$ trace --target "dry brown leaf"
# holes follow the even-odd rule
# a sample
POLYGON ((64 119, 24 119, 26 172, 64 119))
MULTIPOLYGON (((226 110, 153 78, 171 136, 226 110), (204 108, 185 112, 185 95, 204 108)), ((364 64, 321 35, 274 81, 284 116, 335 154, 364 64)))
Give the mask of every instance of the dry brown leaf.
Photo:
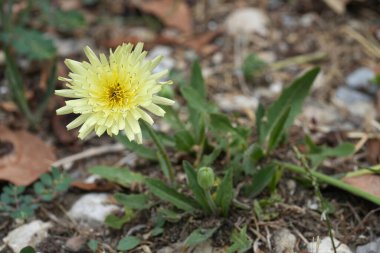
POLYGON ((380 139, 371 139, 367 141, 367 145, 366 152, 367 158, 370 164, 373 165, 378 164, 380 161, 380 139))
POLYGON ((40 177, 40 175, 49 171, 51 165, 56 159, 55 155, 51 148, 49 147, 37 137, 25 131, 13 131, 2 125, 0 125, 0 180, 5 180, 11 182, 16 185, 29 185, 40 177))
POLYGON ((343 181, 361 190, 374 195, 380 198, 380 186, 379 188, 380 182, 380 177, 379 175, 371 174, 366 174, 368 175, 364 175, 355 177, 343 178, 343 181))
POLYGON ((153 14, 159 18, 168 26, 176 28, 186 34, 193 34, 193 21, 191 11, 185 0, 145 0, 143 1, 133 1, 133 4, 139 9, 146 13, 153 14))
POLYGON ((219 45, 212 44, 213 40, 222 34, 223 31, 220 29, 215 31, 209 31, 189 37, 182 37, 170 36, 163 34, 157 37, 155 41, 155 44, 175 45, 188 47, 193 49, 203 56, 205 56, 213 53, 219 49, 219 45))
POLYGON ((351 1, 349 0, 324 0, 325 3, 334 11, 339 14, 343 14, 345 13, 347 4, 351 1))
POLYGON ((110 182, 101 181, 92 183, 88 183, 80 181, 75 181, 71 183, 71 186, 82 190, 94 192, 93 191, 101 192, 110 191, 114 190, 118 188, 118 185, 110 182))
POLYGON ((202 55, 208 55, 215 52, 215 51, 220 48, 215 44, 211 44, 212 41, 223 33, 224 32, 220 29, 219 29, 215 31, 208 31, 198 35, 190 39, 185 41, 184 44, 189 47, 192 48, 202 55))

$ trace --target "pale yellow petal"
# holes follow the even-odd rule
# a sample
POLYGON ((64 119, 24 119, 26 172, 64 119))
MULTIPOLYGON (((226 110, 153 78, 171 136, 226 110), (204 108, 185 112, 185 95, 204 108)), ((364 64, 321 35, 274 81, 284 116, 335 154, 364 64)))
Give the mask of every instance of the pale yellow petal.
POLYGON ((84 50, 85 53, 91 64, 96 66, 100 65, 100 62, 98 58, 91 48, 88 46, 86 46, 84 50))
POLYGON ((164 97, 157 96, 153 96, 152 98, 152 102, 156 104, 167 105, 172 105, 176 102, 172 100, 164 97))
POLYGON ((65 106, 60 108, 56 110, 57 115, 63 115, 73 113, 73 108, 71 106, 67 106, 67 105, 65 106))
POLYGON ((80 126, 81 125, 87 120, 90 115, 86 114, 84 114, 79 116, 71 122, 66 126, 68 130, 70 130, 80 126))
POLYGON ((156 115, 162 117, 164 116, 165 112, 162 108, 154 104, 150 104, 150 105, 143 107, 146 109, 156 115))

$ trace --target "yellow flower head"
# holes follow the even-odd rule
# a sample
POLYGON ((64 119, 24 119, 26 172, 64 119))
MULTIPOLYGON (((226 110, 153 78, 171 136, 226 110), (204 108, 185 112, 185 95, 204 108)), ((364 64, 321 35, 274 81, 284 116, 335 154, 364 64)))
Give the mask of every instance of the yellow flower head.
POLYGON ((130 141, 135 140, 139 143, 143 142, 139 122, 140 118, 152 125, 154 121, 147 112, 148 111, 158 116, 162 116, 166 113, 159 105, 171 105, 175 101, 156 95, 164 85, 173 83, 169 81, 163 82, 158 81, 167 74, 167 70, 153 74, 152 71, 163 58, 159 56, 152 60, 145 60, 147 52, 143 50, 143 43, 138 43, 134 49, 132 44, 128 43, 117 47, 115 51, 110 50, 108 61, 104 54, 100 54, 100 60, 88 46, 84 50, 89 61, 80 62, 68 59, 64 62, 71 71, 68 78, 59 77, 60 81, 65 81, 68 89, 56 90, 54 94, 72 99, 67 101, 65 106, 57 110, 58 115, 73 113, 80 115, 67 126, 68 130, 81 126, 78 137, 83 139, 93 131, 99 136, 106 132, 111 136, 124 130, 130 141))

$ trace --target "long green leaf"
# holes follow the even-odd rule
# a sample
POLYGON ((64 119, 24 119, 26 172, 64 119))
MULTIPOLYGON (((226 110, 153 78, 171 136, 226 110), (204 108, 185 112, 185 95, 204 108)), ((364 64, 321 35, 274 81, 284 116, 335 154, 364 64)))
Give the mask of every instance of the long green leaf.
POLYGON ((192 135, 188 130, 184 129, 181 130, 175 133, 174 138, 176 145, 177 149, 180 150, 188 152, 191 150, 195 143, 194 139, 192 135))
POLYGON ((231 241, 233 244, 228 248, 226 252, 229 253, 243 253, 251 249, 252 245, 252 241, 249 237, 246 232, 247 229, 246 226, 243 228, 239 230, 241 231, 234 230, 232 233, 231 237, 231 241))
POLYGON ((267 115, 268 123, 270 128, 274 123, 279 115, 283 115, 283 111, 287 109, 288 106, 291 106, 291 110, 287 121, 285 127, 285 129, 292 125, 297 115, 301 112, 304 101, 308 94, 312 85, 320 70, 320 67, 315 67, 307 72, 303 75, 295 80, 290 86, 285 89, 277 100, 269 107, 267 115))
POLYGON ((36 116, 38 122, 40 120, 48 104, 50 98, 54 93, 57 81, 57 63, 54 59, 51 67, 47 83, 47 88, 41 100, 38 105, 35 115, 36 116))
POLYGON ((233 187, 233 167, 230 167, 224 177, 217 191, 216 196, 215 203, 220 207, 221 207, 222 212, 225 217, 228 215, 229 209, 233 199, 234 194, 233 187))
POLYGON ((251 174, 255 173, 256 166, 259 161, 263 158, 264 158, 264 152, 261 147, 258 143, 254 143, 244 152, 243 159, 243 169, 247 174, 251 174))
POLYGON ((259 104, 256 113, 256 132, 259 139, 259 143, 262 145, 265 139, 265 135, 263 132, 263 128, 264 124, 263 119, 265 115, 265 110, 264 106, 260 103, 259 104))
POLYGON ((185 99, 190 107, 198 111, 199 112, 207 113, 213 111, 213 109, 208 102, 192 87, 187 85, 185 86, 181 86, 180 89, 182 95, 185 99))
POLYGON ((89 172, 93 174, 98 175, 101 177, 106 179, 112 182, 115 182, 123 186, 128 187, 136 183, 143 183, 144 181, 144 177, 143 175, 139 173, 133 172, 127 168, 119 168, 107 166, 96 166, 89 169, 89 172))
POLYGON ((177 191, 173 188, 169 187, 165 184, 159 180, 155 179, 146 179, 145 182, 151 192, 159 198, 165 201, 169 202, 178 208, 188 212, 192 212, 193 211, 197 208, 199 207, 198 203, 192 198, 182 194, 177 191))
POLYGON ((283 136, 284 130, 285 132, 286 123, 288 119, 290 111, 291 111, 291 107, 288 106, 283 112, 282 110, 282 114, 277 117, 270 130, 269 131, 269 137, 268 141, 267 152, 265 153, 269 154, 278 144, 283 136))
POLYGON ((274 176, 275 172, 276 166, 272 164, 270 164, 265 167, 259 170, 259 171, 252 175, 252 184, 245 188, 244 191, 248 196, 253 197, 254 197, 261 193, 269 183, 270 183, 274 176))
POLYGON ((125 135, 122 135, 120 134, 116 136, 116 139, 129 149, 131 150, 138 155, 144 158, 151 160, 157 160, 157 154, 155 150, 151 148, 149 148, 145 146, 129 140, 125 135))
POLYGON ((192 66, 191 77, 190 86, 194 88, 198 92, 201 97, 206 98, 207 94, 207 91, 205 85, 199 60, 195 60, 192 66))
POLYGON ((210 213, 211 211, 208 205, 206 197, 203 190, 198 183, 197 179, 197 175, 194 169, 189 162, 185 161, 183 161, 183 167, 187 176, 188 183, 193 193, 195 198, 198 202, 204 211, 210 213))

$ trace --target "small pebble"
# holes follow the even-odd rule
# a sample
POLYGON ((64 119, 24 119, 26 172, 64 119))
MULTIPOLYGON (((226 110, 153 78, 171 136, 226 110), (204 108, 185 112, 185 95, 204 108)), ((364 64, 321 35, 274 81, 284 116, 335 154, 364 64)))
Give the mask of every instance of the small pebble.
MULTIPOLYGON (((321 241, 311 242, 307 244, 307 250, 311 253, 334 253, 334 251, 330 237, 324 237, 321 241)), ((336 253, 352 253, 349 247, 338 240, 334 238, 334 244, 336 248, 336 253)))
POLYGON ((90 193, 92 194, 87 194, 83 196, 75 202, 68 213, 71 218, 76 220, 87 225, 95 227, 103 225, 106 217, 110 214, 120 209, 118 206, 108 203, 111 195, 100 193, 90 193))
POLYGON ((29 246, 35 247, 37 245, 46 238, 48 237, 48 229, 52 227, 52 224, 49 222, 44 222, 40 220, 36 220, 18 227, 10 232, 8 234, 4 239, 3 237, 3 242, 9 247, 16 253, 19 253, 24 247, 29 246))
POLYGON ((296 237, 287 229, 283 229, 276 231, 273 236, 273 240, 274 250, 275 253, 293 253, 294 251, 295 246, 296 242, 296 237))

